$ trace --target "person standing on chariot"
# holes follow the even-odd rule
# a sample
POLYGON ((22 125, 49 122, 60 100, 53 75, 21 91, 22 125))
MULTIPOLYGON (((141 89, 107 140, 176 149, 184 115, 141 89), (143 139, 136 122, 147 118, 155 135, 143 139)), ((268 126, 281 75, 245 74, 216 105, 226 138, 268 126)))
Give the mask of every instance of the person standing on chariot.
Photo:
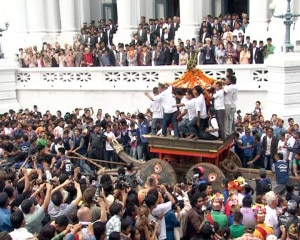
POLYGON ((163 113, 162 130, 162 136, 166 137, 167 135, 167 127, 171 122, 173 126, 175 139, 179 139, 179 133, 177 119, 177 108, 173 106, 177 105, 176 104, 176 100, 173 96, 172 86, 168 84, 163 84, 159 83, 158 87, 159 93, 158 95, 152 97, 147 91, 145 94, 150 100, 160 102, 163 108, 164 114, 163 113))

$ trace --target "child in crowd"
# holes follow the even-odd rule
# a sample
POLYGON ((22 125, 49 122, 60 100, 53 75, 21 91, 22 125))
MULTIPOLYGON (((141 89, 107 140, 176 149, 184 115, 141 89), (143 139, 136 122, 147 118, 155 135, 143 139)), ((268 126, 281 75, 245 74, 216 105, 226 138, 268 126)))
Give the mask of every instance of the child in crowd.
POLYGON ((235 212, 233 215, 233 219, 234 221, 232 225, 230 227, 230 237, 233 239, 237 238, 243 235, 244 233, 244 226, 242 225, 243 215, 241 212, 235 212))

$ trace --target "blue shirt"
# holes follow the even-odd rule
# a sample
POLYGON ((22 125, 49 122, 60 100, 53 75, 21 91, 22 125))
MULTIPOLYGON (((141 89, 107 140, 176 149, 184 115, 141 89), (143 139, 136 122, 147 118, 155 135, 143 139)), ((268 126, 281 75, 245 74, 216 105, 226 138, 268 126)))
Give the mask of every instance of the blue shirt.
POLYGON ((276 178, 276 182, 277 184, 281 184, 286 185, 289 180, 289 176, 288 165, 286 161, 284 160, 278 160, 278 161, 274 163, 274 169, 276 178))
POLYGON ((7 232, 11 232, 13 229, 12 224, 10 219, 11 213, 11 211, 7 209, 1 208, 0 209, 0 232, 7 231, 7 232))
MULTIPOLYGON (((254 140, 253 136, 250 135, 248 138, 245 134, 243 137, 242 135, 242 139, 243 147, 247 147, 245 146, 251 145, 253 146, 254 144, 254 140)), ((253 148, 254 147, 250 148, 244 149, 244 156, 251 157, 252 157, 253 148)))
POLYGON ((281 128, 277 127, 275 128, 274 129, 274 134, 277 140, 281 139, 280 138, 280 133, 286 133, 286 129, 283 127, 281 128))
POLYGON ((143 135, 147 134, 149 133, 149 129, 147 120, 145 119, 144 121, 140 123, 140 122, 138 123, 139 135, 140 139, 142 143, 148 143, 148 139, 143 137, 143 135))

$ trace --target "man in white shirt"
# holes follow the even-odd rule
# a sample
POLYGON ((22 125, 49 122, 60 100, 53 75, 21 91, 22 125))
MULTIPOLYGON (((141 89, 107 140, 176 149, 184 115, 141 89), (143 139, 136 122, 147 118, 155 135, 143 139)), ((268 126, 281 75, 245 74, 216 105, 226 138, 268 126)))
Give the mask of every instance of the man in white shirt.
POLYGON ((199 139, 199 135, 204 134, 204 131, 206 126, 207 116, 207 112, 206 105, 203 93, 203 89, 198 85, 196 86, 195 86, 193 90, 193 94, 195 97, 196 116, 197 119, 196 124, 199 129, 198 135, 194 137, 194 141, 195 140, 199 139))
POLYGON ((228 135, 235 131, 234 122, 234 115, 236 110, 237 96, 238 91, 236 85, 236 78, 234 75, 230 75, 226 77, 226 84, 224 87, 225 97, 224 95, 225 111, 225 134, 228 135))
POLYGON ((175 139, 179 139, 179 133, 177 119, 177 108, 173 106, 177 105, 176 104, 176 100, 173 96, 172 90, 172 86, 167 84, 166 85, 162 84, 159 84, 158 88, 159 92, 159 94, 153 97, 148 93, 144 93, 150 100, 155 101, 160 103, 163 108, 164 113, 163 115, 162 132, 162 136, 166 137, 167 135, 167 128, 171 122, 173 126, 175 139))
POLYGON ((180 129, 187 137, 185 138, 189 139, 196 138, 194 137, 198 136, 198 131, 196 128, 197 119, 196 115, 196 111, 195 100, 193 96, 193 94, 191 90, 187 90, 186 95, 187 101, 176 105, 178 107, 185 107, 185 110, 183 111, 186 111, 188 115, 188 121, 185 121, 184 124, 181 125, 180 129))
POLYGON ((216 91, 213 95, 214 102, 214 106, 218 123, 219 130, 220 136, 224 141, 225 137, 225 113, 224 96, 223 83, 221 82, 217 82, 216 87, 216 91))
POLYGON ((265 224, 270 227, 273 228, 274 232, 274 236, 275 234, 278 238, 280 234, 280 232, 278 218, 277 212, 276 208, 278 204, 278 198, 274 192, 272 191, 270 191, 265 194, 267 205, 265 208, 266 209, 265 224))
POLYGON ((32 238, 34 237, 32 233, 28 232, 28 231, 25 227, 25 221, 24 216, 22 211, 18 210, 11 215, 11 222, 14 229, 15 230, 9 233, 13 240, 21 240, 25 239, 32 238))
MULTIPOLYGON (((177 119, 179 124, 178 125, 180 136, 181 137, 183 138, 184 136, 184 130, 183 128, 187 123, 189 119, 188 112, 185 106, 183 105, 183 107, 179 107, 179 113, 177 119)), ((176 99, 180 100, 180 103, 183 104, 184 104, 189 101, 188 100, 181 89, 176 89, 175 94, 176 99)))
POLYGON ((200 134, 200 138, 206 140, 217 140, 219 137, 219 130, 218 121, 217 121, 215 109, 212 107, 211 106, 208 110, 208 117, 209 115, 208 124, 208 128, 206 128, 204 133, 200 134))
MULTIPOLYGON (((149 107, 149 109, 152 113, 151 133, 151 135, 155 135, 156 133, 156 128, 158 124, 161 126, 163 117, 163 109, 160 103, 160 102, 155 101, 151 101, 151 103, 149 107)), ((154 86, 153 91, 154 96, 155 96, 159 94, 158 89, 159 88, 155 87, 154 86)))

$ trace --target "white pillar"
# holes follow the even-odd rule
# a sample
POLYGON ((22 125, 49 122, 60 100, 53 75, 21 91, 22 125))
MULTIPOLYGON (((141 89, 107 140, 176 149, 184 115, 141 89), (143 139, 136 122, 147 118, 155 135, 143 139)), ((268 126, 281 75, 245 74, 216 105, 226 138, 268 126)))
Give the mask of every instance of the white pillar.
POLYGON ((46 26, 45 23, 45 9, 44 0, 38 0, 40 1, 32 0, 26 0, 26 4, 27 16, 28 21, 29 33, 32 35, 44 35, 46 26))
MULTIPOLYGON (((284 19, 272 17, 269 26, 269 36, 267 36, 272 38, 272 43, 275 47, 275 53, 281 52, 284 45, 285 35, 285 28, 286 30, 283 20, 284 19)), ((287 1, 285 0, 273 0, 273 1, 276 6, 274 15, 280 15, 285 13, 287 8, 287 1)))
POLYGON ((45 5, 45 9, 46 9, 45 13, 46 25, 46 32, 50 34, 51 35, 57 35, 60 31, 61 28, 60 23, 60 17, 59 0, 46 0, 45 5))
POLYGON ((180 0, 180 26, 177 32, 176 33, 175 39, 181 38, 184 42, 188 39, 191 39, 199 36, 199 22, 198 15, 201 10, 202 12, 203 2, 204 1, 192 0, 180 0))
POLYGON ((276 109, 275 113, 278 113, 279 117, 283 117, 286 123, 288 117, 293 117, 298 124, 300 120, 300 96, 299 92, 300 84, 300 70, 298 66, 300 66, 300 58, 299 54, 295 53, 279 53, 268 57, 268 61, 266 62, 266 66, 268 70, 268 76, 269 82, 267 98, 268 107, 267 108, 269 116, 275 112, 272 112, 276 109))
POLYGON ((62 44, 68 43, 69 44, 73 44, 74 39, 78 33, 79 32, 77 27, 76 26, 76 7, 75 0, 60 0, 59 3, 60 13, 61 19, 60 17, 61 23, 61 34, 58 38, 58 41, 62 44))
POLYGON ((269 1, 267 0, 260 0, 258 5, 256 1, 249 1, 249 16, 250 22, 246 29, 245 35, 250 37, 251 41, 256 39, 258 43, 261 39, 265 43, 267 38, 269 37, 268 29, 269 9, 269 1))
MULTIPOLYGON (((292 24, 291 29, 291 42, 294 46, 294 51, 300 52, 300 17, 298 17, 293 20, 295 20, 295 24, 296 25, 292 24)), ((300 2, 298 1, 292 1, 293 4, 291 4, 293 14, 300 14, 300 2)))
POLYGON ((2 33, 3 35, 0 40, 1 49, 4 54, 4 58, 14 59, 17 52, 18 54, 18 48, 24 46, 25 48, 28 37, 28 28, 26 12, 26 0, 13 0, 9 1, 1 0, 0 3, 3 7, 0 18, 0 26, 2 29, 5 25, 5 22, 8 21, 9 23, 9 27, 7 31, 2 33))
MULTIPOLYGON (((100 20, 98 19, 91 19, 90 2, 90 0, 81 0, 77 1, 77 13, 76 18, 77 22, 76 24, 76 28, 79 29, 82 27, 83 23, 83 22, 87 22, 89 24, 91 20, 95 20, 96 22, 96 27, 97 25, 97 20, 100 20)), ((100 10, 100 8, 96 10, 99 12, 100 10)))
POLYGON ((136 12, 135 14, 136 9, 135 7, 134 0, 117 0, 118 23, 118 30, 114 37, 113 41, 116 45, 121 42, 125 44, 131 42, 133 38, 133 32, 137 31, 137 28, 133 26, 133 16, 136 16, 136 12))

